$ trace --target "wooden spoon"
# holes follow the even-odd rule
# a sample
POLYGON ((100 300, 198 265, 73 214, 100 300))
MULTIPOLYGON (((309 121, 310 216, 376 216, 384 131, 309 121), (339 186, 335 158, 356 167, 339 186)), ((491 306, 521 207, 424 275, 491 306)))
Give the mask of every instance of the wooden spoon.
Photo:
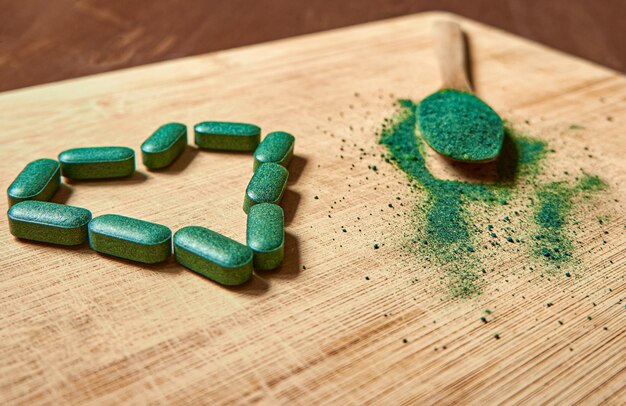
POLYGON ((502 121, 496 112, 480 99, 473 94, 466 70, 465 42, 459 25, 455 21, 435 22, 433 31, 436 55, 440 66, 443 81, 442 89, 422 100, 417 109, 418 125, 421 133, 428 144, 437 152, 454 160, 473 163, 491 162, 497 158, 502 148, 504 133, 502 121))

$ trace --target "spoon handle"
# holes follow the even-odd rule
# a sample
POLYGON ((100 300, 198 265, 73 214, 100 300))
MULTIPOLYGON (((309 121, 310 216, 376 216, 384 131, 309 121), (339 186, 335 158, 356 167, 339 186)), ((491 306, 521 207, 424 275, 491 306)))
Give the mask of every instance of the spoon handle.
POLYGON ((434 23, 433 30, 433 35, 436 54, 440 68, 443 81, 442 88, 449 88, 464 91, 472 91, 468 78, 466 70, 466 59, 465 44, 462 32, 458 23, 450 21, 439 21, 434 23))

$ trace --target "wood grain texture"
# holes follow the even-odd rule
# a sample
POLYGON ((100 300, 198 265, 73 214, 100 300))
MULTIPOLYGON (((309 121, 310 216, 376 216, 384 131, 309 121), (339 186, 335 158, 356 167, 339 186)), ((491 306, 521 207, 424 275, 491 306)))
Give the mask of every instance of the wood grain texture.
MULTIPOLYGON (((3 404, 132 403, 173 404, 295 404, 552 403, 623 404, 626 398, 625 248, 624 221, 626 79, 618 74, 467 20, 459 19, 471 41, 475 91, 512 124, 548 141, 556 151, 547 163, 548 174, 582 170, 602 175, 611 188, 582 216, 576 254, 585 270, 578 278, 544 278, 523 269, 528 257, 512 250, 488 264, 497 268, 481 296, 465 300, 448 298, 439 269, 400 254, 403 246, 392 238, 408 225, 404 214, 424 196, 407 192, 404 174, 388 166, 375 175, 366 165, 383 165, 375 133, 394 110, 395 97, 419 99, 439 88, 440 80, 431 40, 431 24, 443 14, 424 14, 0 94, 0 179, 5 188, 27 162, 73 147, 118 144, 137 148, 156 127, 171 120, 191 125, 202 120, 235 120, 259 124, 265 132, 289 130, 298 138, 285 203, 287 229, 285 262, 278 271, 259 274, 246 286, 227 290, 171 262, 158 266, 144 266, 99 255, 85 247, 68 249, 14 240, 4 220, 0 225, 0 358, 0 397, 3 404), (399 195, 406 204, 390 211, 386 204, 399 195), (486 307, 495 311, 487 325, 478 320, 486 307), (598 211, 611 216, 603 229, 597 223, 598 211), (565 131, 572 123, 585 127, 577 132, 565 131), (374 241, 385 243, 378 251, 371 248, 374 241)), ((190 147, 173 168, 156 173, 141 169, 130 181, 67 183, 53 200, 89 208, 95 214, 116 213, 165 224, 175 230, 187 225, 204 225, 243 242, 246 219, 241 207, 253 164, 249 154, 210 153, 190 147)))

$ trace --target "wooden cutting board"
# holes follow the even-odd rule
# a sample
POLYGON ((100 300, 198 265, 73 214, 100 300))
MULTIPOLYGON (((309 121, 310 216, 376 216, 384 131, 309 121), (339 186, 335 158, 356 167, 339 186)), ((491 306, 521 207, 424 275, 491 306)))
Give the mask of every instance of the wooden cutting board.
MULTIPOLYGON (((138 146, 157 126, 173 120, 191 125, 202 120, 229 120, 256 123, 265 131, 286 130, 297 136, 296 155, 284 204, 287 219, 286 257, 281 270, 257 274, 246 286, 227 289, 184 269, 173 261, 157 266, 144 266, 96 254, 85 247, 69 249, 14 240, 4 220, 0 227, 0 396, 3 404, 132 403, 281 404, 516 403, 626 403, 625 217, 624 212, 626 165, 626 78, 614 72, 454 15, 428 13, 9 92, 0 95, 0 180, 5 189, 29 160, 55 156, 65 148, 100 145, 138 146), (405 174, 383 162, 376 134, 385 119, 393 115, 395 98, 419 99, 438 88, 440 81, 430 37, 431 23, 438 18, 457 18, 470 37, 476 92, 516 127, 548 142, 555 151, 546 162, 548 173, 587 171, 601 176, 610 186, 578 220, 585 226, 576 236, 576 255, 583 270, 575 279, 559 275, 547 279, 526 270, 524 253, 511 250, 488 263, 499 270, 485 279, 484 293, 469 299, 450 298, 438 268, 405 254, 398 236, 409 227, 409 211, 425 197, 407 190, 405 174), (403 206, 387 208, 396 195, 402 197, 403 206), (487 308, 493 311, 487 324, 479 319, 487 308), (607 213, 607 224, 598 225, 597 213, 607 213), (367 168, 378 164, 378 174, 367 168), (385 245, 373 250, 375 240, 385 245)), ((198 151, 192 147, 169 171, 149 172, 138 162, 138 173, 128 181, 66 183, 53 201, 89 208, 95 214, 116 213, 165 224, 175 231, 186 225, 203 225, 244 242, 246 218, 240 206, 253 167, 251 155, 198 151)))

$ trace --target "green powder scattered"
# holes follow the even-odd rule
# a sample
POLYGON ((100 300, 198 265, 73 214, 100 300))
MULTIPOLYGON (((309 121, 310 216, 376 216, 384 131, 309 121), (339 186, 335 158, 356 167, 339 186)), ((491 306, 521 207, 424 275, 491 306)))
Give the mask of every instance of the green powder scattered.
POLYGON ((596 176, 589 175, 585 175, 579 182, 578 189, 582 191, 598 191, 606 189, 607 185, 603 180, 596 176))
POLYGON ((477 161, 492 160, 499 155, 504 137, 504 130, 502 121, 495 111, 473 94, 449 89, 444 89, 433 94, 424 99, 418 106, 417 114, 419 121, 419 129, 426 141, 438 152, 454 159, 468 161, 477 161))
POLYGON ((401 111, 398 116, 390 125, 383 128, 380 142, 389 148, 388 161, 393 162, 404 171, 427 192, 425 233, 418 231, 415 241, 420 241, 419 247, 422 254, 433 254, 438 263, 445 265, 451 293, 459 297, 469 297, 480 293, 480 273, 478 263, 473 257, 474 250, 472 228, 469 224, 465 207, 468 202, 478 201, 490 204, 500 204, 517 177, 522 173, 534 172, 533 167, 544 154, 544 143, 522 137, 513 137, 511 131, 507 129, 502 162, 497 165, 497 180, 494 184, 474 183, 438 179, 428 170, 424 156, 424 145, 421 137, 416 137, 417 119, 416 110, 417 106, 409 100, 400 100, 401 111))
POLYGON ((564 236, 562 228, 565 224, 567 215, 571 207, 571 201, 572 190, 562 183, 558 182, 552 182, 540 189, 537 195, 539 202, 538 208, 535 214, 535 220, 540 229, 540 233, 535 235, 536 245, 535 253, 554 263, 559 266, 561 262, 571 257, 571 245, 569 240, 564 236))
POLYGON ((562 263, 571 258, 572 243, 566 232, 567 221, 572 207, 572 200, 582 193, 598 191, 606 188, 606 183, 596 176, 585 175, 573 187, 565 182, 551 182, 540 188, 537 194, 539 204, 535 214, 535 222, 539 229, 539 233, 535 237, 535 253, 559 269, 562 263))
POLYGON ((537 224, 545 229, 556 230, 560 229, 564 222, 564 218, 567 210, 569 210, 570 206, 569 198, 571 194, 571 190, 559 182, 551 182, 538 192, 538 196, 541 202, 536 217, 537 224))
MULTIPOLYGON (((539 171, 539 163, 547 152, 546 143, 515 133, 508 125, 505 129, 500 157, 495 164, 495 178, 488 182, 474 183, 436 178, 428 169, 425 159, 425 143, 416 131, 420 126, 418 119, 419 106, 409 100, 399 100, 400 110, 394 119, 385 121, 379 142, 387 147, 386 160, 404 171, 408 176, 412 186, 425 192, 427 200, 417 203, 412 219, 413 227, 407 249, 426 261, 443 269, 443 277, 452 296, 464 298, 475 296, 481 292, 483 283, 482 279, 486 272, 482 264, 487 256, 493 257, 501 249, 515 250, 526 245, 525 239, 515 235, 516 230, 509 216, 496 216, 497 210, 506 210, 519 191, 521 184, 530 185, 537 197, 531 201, 534 206, 532 221, 538 230, 532 241, 535 255, 557 265, 571 257, 572 246, 563 230, 571 207, 571 199, 578 194, 603 189, 606 185, 598 177, 585 175, 574 187, 558 181, 537 187, 536 177, 539 171), (481 245, 478 236, 483 232, 487 233, 491 246, 481 245), (489 225, 476 224, 491 215, 489 225), (476 215, 476 205, 480 206, 481 215, 476 215), (494 224, 501 229, 495 233, 494 224)), ((510 215, 521 216, 517 210, 510 215)))

